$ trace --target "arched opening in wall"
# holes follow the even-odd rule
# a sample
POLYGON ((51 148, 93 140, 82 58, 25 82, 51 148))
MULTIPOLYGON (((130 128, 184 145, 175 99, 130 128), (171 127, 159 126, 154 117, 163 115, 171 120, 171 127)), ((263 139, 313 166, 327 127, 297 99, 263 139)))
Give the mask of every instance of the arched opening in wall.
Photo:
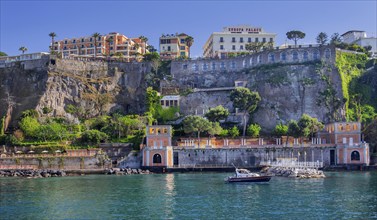
POLYGON ((327 59, 331 57, 331 53, 329 49, 326 49, 325 52, 325 56, 327 59))
POLYGON ((292 57, 293 61, 298 61, 298 53, 299 52, 295 51, 292 53, 292 57))
POLYGON ((212 70, 215 70, 216 68, 216 63, 212 63, 212 70))
POLYGON ((286 53, 284 52, 280 54, 280 60, 282 61, 286 61, 286 53))
POLYGON ((203 70, 206 71, 208 70, 208 64, 206 63, 204 64, 203 65, 203 70))
POLYGON ((313 58, 314 60, 318 60, 319 58, 319 51, 318 50, 314 50, 313 53, 313 58))
POLYGON ((160 164, 162 161, 161 155, 159 154, 155 154, 153 157, 153 163, 160 164))
POLYGON ((223 62, 221 62, 220 67, 221 69, 225 69, 225 63, 223 62))
POLYGON ((269 53, 268 56, 268 62, 275 62, 275 55, 273 53, 269 53))
POLYGON ((199 69, 199 68, 197 64, 193 64, 192 67, 193 72, 194 71, 198 71, 199 69))
POLYGON ((246 60, 243 60, 243 61, 242 65, 244 69, 246 66, 246 60))
POLYGON ((257 63, 261 63, 261 58, 259 54, 257 57, 257 63))
POLYGON ((249 63, 250 66, 254 65, 253 64, 253 58, 251 56, 249 63))
POLYGON ((306 51, 304 51, 303 55, 303 59, 304 61, 308 61, 309 57, 308 59, 308 52, 306 51))
POLYGON ((351 154, 351 161, 360 161, 360 153, 357 151, 353 151, 351 154))
POLYGON ((236 68, 236 64, 235 61, 232 61, 231 64, 231 68, 234 69, 236 68))

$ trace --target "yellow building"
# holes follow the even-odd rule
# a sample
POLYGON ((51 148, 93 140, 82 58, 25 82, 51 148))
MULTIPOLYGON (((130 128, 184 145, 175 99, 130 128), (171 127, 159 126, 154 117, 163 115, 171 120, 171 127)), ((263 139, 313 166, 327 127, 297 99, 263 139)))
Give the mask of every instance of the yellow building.
POLYGON ((182 34, 177 34, 173 35, 173 34, 162 35, 159 40, 160 46, 160 55, 161 59, 165 60, 169 60, 174 59, 181 57, 189 57, 189 48, 186 43, 186 39, 188 35, 184 33, 180 33, 182 34))

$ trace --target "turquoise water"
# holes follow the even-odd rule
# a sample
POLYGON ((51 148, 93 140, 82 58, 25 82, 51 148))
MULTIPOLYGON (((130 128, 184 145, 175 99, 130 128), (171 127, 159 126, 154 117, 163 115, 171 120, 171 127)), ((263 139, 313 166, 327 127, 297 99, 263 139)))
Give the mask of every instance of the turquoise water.
POLYGON ((96 175, 56 178, 35 179, 13 178, 0 178, 0 219, 7 219, 364 219, 377 218, 377 172, 342 172, 340 173, 325 173, 329 177, 325 179, 306 179, 274 178, 267 184, 244 183, 236 184, 225 184, 222 179, 231 174, 225 173, 207 173, 163 174, 123 176, 112 176, 96 175))

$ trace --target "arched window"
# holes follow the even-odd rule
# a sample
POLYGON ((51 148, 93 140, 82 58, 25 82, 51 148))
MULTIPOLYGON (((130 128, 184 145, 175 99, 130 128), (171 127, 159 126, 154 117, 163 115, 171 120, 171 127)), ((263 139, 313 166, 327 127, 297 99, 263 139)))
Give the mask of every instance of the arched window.
POLYGON ((313 59, 315 60, 319 59, 319 51, 318 50, 314 50, 313 55, 313 59))
POLYGON ((292 53, 292 57, 293 61, 298 61, 298 53, 299 52, 295 51, 292 53))
POLYGON ((261 63, 261 59, 259 54, 257 57, 257 63, 261 63))
POLYGON ((280 54, 280 60, 282 61, 286 61, 286 53, 284 52, 280 54))
POLYGON ((251 56, 249 63, 250 66, 254 65, 253 64, 253 58, 251 56))
POLYGON ((325 56, 327 59, 331 57, 331 53, 329 49, 326 49, 325 52, 325 56))
POLYGON ((243 61, 242 65, 244 69, 246 66, 246 60, 243 60, 243 61))
POLYGON ((194 71, 198 71, 199 68, 197 64, 193 64, 192 69, 194 71))
POLYGON ((357 151, 353 151, 351 154, 351 161, 360 161, 360 153, 357 151))
POLYGON ((275 55, 273 53, 269 53, 268 56, 268 61, 270 62, 274 62, 275 60, 275 55))
POLYGON ((306 51, 304 51, 303 56, 303 60, 306 61, 309 59, 308 56, 308 52, 306 51))
POLYGON ((203 69, 205 72, 208 68, 208 65, 206 64, 207 63, 203 64, 203 69))
POLYGON ((153 157, 153 163, 161 163, 162 159, 161 160, 161 155, 159 154, 155 154, 153 157))
POLYGON ((236 68, 236 64, 235 61, 232 61, 231 64, 231 68, 234 69, 236 68))
POLYGON ((221 69, 225 69, 225 63, 223 62, 221 62, 220 67, 221 69))
POLYGON ((212 63, 212 70, 215 70, 216 68, 216 63, 212 63))

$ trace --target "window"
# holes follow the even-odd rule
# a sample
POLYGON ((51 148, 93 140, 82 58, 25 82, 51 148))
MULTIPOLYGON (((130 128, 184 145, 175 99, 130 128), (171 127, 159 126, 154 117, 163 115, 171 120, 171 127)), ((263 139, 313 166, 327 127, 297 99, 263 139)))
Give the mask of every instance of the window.
POLYGON ((81 45, 81 48, 84 48, 84 45, 81 45))
POLYGON ((257 38, 255 38, 255 42, 259 42, 259 39, 257 38))
POLYGON ((222 45, 220 45, 220 50, 224 50, 224 46, 222 45))
POLYGON ((212 63, 212 70, 215 70, 216 68, 216 63, 212 63))
POLYGON ((236 68, 236 64, 235 61, 232 61, 231 64, 231 68, 234 69, 236 68))
POLYGON ((243 50, 244 49, 243 45, 240 45, 240 50, 243 50))
POLYGON ((232 37, 232 42, 236 42, 235 37, 232 37))
POLYGON ((99 42, 101 40, 101 36, 99 36, 98 38, 99 42))
POLYGON ((262 42, 263 41, 264 44, 266 42, 266 38, 263 38, 262 42))
POLYGON ((81 42, 84 42, 84 39, 81 39, 81 42))
POLYGON ((360 161, 360 153, 357 151, 353 151, 351 154, 351 161, 360 161))
POLYGON ((180 50, 185 50, 185 46, 180 46, 180 50))
POLYGON ((299 52, 295 51, 292 53, 292 57, 294 61, 297 61, 298 59, 298 53, 299 52))
POLYGON ((187 69, 188 67, 188 65, 187 64, 183 64, 183 69, 187 69))
POLYGON ((153 157, 153 163, 161 163, 162 159, 161 160, 161 155, 159 154, 155 154, 153 157))
POLYGON ((94 41, 92 40, 94 39, 90 38, 90 42, 94 41))
POLYGON ((249 36, 248 41, 249 44, 251 42, 251 38, 249 36))
POLYGON ((268 54, 268 61, 270 62, 274 62, 275 60, 275 55, 273 53, 269 53, 271 54, 268 54))
POLYGON ((67 48, 65 45, 63 49, 66 50, 67 48))
POLYGON ((110 47, 110 50, 113 50, 113 47, 110 47))
POLYGON ((280 60, 282 61, 286 61, 286 53, 284 52, 280 54, 280 60))
POLYGON ((93 47, 93 44, 90 44, 90 47, 93 47))
POLYGON ((319 51, 318 50, 314 50, 313 55, 313 59, 315 60, 319 59, 319 51))
POLYGON ((327 59, 331 57, 331 53, 329 49, 326 49, 325 52, 325 56, 327 59))
POLYGON ((206 64, 203 64, 203 69, 204 71, 208 70, 208 64, 204 63, 206 64))
POLYGON ((304 61, 307 61, 308 59, 308 52, 306 51, 304 51, 303 56, 304 61))
POLYGON ((171 46, 168 46, 167 50, 170 51, 171 51, 171 46))
POLYGON ((98 52, 96 53, 101 53, 101 49, 100 49, 96 51, 98 52))
POLYGON ((194 71, 198 71, 199 69, 197 64, 193 64, 192 69, 194 71))
POLYGON ((243 43, 243 37, 240 37, 240 42, 243 43))
POLYGON ((101 42, 100 44, 99 42, 99 46, 102 46, 101 42))
POLYGON ((220 67, 221 69, 225 69, 225 63, 223 62, 221 62, 220 67))
POLYGON ((273 38, 270 38, 269 41, 270 42, 272 43, 273 42, 273 38))
POLYGON ((220 42, 224 42, 223 37, 220 37, 220 42))
POLYGON ((180 39, 180 43, 185 43, 185 39, 180 39))
POLYGON ((67 44, 67 40, 66 39, 64 43, 67 44))
POLYGON ((183 57, 187 54, 185 52, 181 52, 180 55, 181 56, 183 57))
POLYGON ((236 46, 234 45, 232 45, 232 50, 235 50, 236 48, 236 46))
POLYGON ((74 38, 73 43, 76 43, 76 40, 74 38))

